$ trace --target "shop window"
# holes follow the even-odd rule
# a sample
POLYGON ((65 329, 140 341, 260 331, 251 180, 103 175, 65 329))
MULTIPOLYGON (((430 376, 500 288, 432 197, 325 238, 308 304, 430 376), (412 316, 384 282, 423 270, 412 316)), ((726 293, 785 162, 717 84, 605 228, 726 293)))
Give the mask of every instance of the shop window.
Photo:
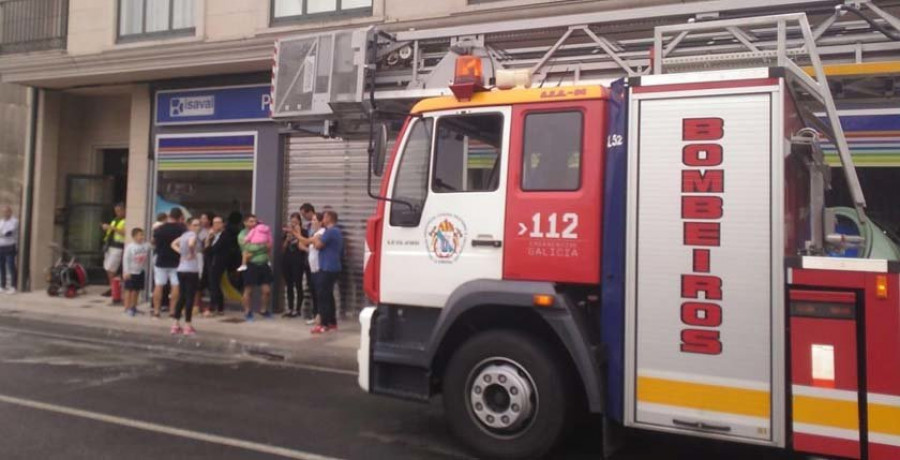
POLYGON ((253 183, 254 171, 173 170, 159 171, 157 178, 157 194, 154 208, 156 212, 167 212, 174 207, 179 207, 189 216, 199 217, 200 213, 209 213, 226 218, 234 213, 246 215, 252 211, 253 183))
POLYGON ((416 122, 408 136, 394 182, 390 220, 391 226, 404 227, 413 227, 418 226, 427 196, 432 127, 433 121, 428 119, 416 122))
POLYGON ((273 24, 308 19, 320 19, 324 16, 353 16, 358 15, 363 16, 372 14, 372 0, 272 0, 271 19, 273 24))
POLYGON ((174 36, 190 36, 195 34, 195 0, 119 0, 119 8, 118 33, 120 42, 174 36))
POLYGON ((156 167, 158 172, 156 188, 157 192, 155 208, 158 212, 167 212, 174 207, 179 207, 188 215, 198 215, 202 212, 210 212, 224 217, 236 213, 246 214, 251 211, 254 185, 254 163, 257 142, 255 133, 201 133, 186 135, 161 135, 157 137, 156 167))
POLYGON ((572 191, 580 189, 581 177, 582 135, 582 112, 572 111, 570 112, 555 112, 533 113, 526 116, 524 133, 523 152, 522 189, 526 191, 572 191))
POLYGON ((434 173, 432 183, 432 191, 439 193, 470 192, 484 192, 497 190, 499 183, 499 169, 503 132, 503 117, 499 114, 477 114, 470 115, 442 117, 438 122, 435 143, 434 173))

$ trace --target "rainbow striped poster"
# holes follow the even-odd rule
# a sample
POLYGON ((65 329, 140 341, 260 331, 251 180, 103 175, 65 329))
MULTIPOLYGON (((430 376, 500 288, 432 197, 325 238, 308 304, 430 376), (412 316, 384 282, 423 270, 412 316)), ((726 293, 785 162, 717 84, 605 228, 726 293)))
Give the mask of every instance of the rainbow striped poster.
POLYGON ((255 131, 243 133, 216 133, 181 135, 157 135, 157 170, 162 171, 230 171, 253 170, 257 143, 255 131))
MULTIPOLYGON (((845 132, 855 165, 861 167, 893 167, 900 166, 900 109, 861 109, 857 110, 838 110, 842 126, 845 132)), ((840 162, 837 156, 837 150, 831 142, 823 142, 822 147, 827 163, 832 166, 839 166, 840 162)))

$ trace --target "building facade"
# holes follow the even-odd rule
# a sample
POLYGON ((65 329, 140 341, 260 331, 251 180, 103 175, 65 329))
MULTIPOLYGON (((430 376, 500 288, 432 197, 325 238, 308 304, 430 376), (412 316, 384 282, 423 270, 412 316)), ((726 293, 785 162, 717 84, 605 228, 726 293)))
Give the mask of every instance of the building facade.
MULTIPOLYGON (((603 13, 638 8, 679 8, 704 2, 661 0, 198 0, 8 0, 0 3, 4 27, 0 47, 1 82, 36 88, 32 170, 21 173, 29 194, 22 200, 31 207, 25 278, 33 289, 43 288, 45 268, 53 261, 48 242, 62 243, 96 271, 100 264, 100 223, 108 217, 115 202, 127 203, 127 228, 148 228, 156 212, 180 205, 193 214, 208 211, 224 214, 253 212, 276 228, 303 202, 333 207, 341 214, 348 237, 348 276, 341 284, 342 298, 357 307, 362 301, 361 276, 364 221, 375 205, 365 195, 366 154, 364 141, 300 137, 265 116, 275 40, 290 35, 373 26, 399 31, 462 27, 474 24, 603 13)), ((823 11, 833 7, 821 1, 808 1, 823 11)), ((739 2, 708 2, 734 8, 739 2)))
POLYGON ((0 207, 11 206, 13 214, 19 218, 23 217, 22 195, 26 168, 26 150, 30 142, 29 121, 32 115, 32 107, 30 103, 32 92, 20 86, 0 84, 0 171, 3 177, 0 181, 0 207))
MULTIPOLYGON (((241 107, 241 92, 269 85, 274 41, 279 37, 317 31, 389 24, 404 28, 445 26, 546 14, 574 13, 627 6, 626 1, 466 0, 423 2, 406 0, 10 0, 0 4, 4 25, 0 45, 0 74, 3 82, 38 89, 33 101, 37 110, 34 126, 33 171, 28 172, 17 162, 11 170, 32 192, 21 201, 31 206, 22 279, 34 290, 45 285, 45 271, 55 257, 48 243, 58 243, 68 248, 100 278, 101 223, 109 217, 113 203, 127 203, 127 228, 147 228, 156 212, 181 204, 191 212, 254 212, 277 227, 301 200, 342 210, 346 193, 308 186, 326 162, 304 160, 297 148, 342 159, 349 150, 362 159, 359 145, 314 141, 308 146, 279 134, 279 125, 259 118, 242 119, 214 114, 202 106, 213 90, 220 99, 218 110, 251 110, 264 101, 256 100, 241 107), (158 103, 175 101, 183 101, 181 112, 158 103), (185 152, 209 154, 209 158, 189 157, 185 152), (308 183, 283 183, 285 177, 308 183)), ((371 204, 353 195, 345 226, 357 236, 352 258, 362 258, 360 220, 371 210, 371 204)), ((339 181, 344 166, 332 165, 331 178, 339 181)), ((26 140, 24 133, 10 138, 26 140)), ((644 1, 649 5, 668 2, 644 1)))

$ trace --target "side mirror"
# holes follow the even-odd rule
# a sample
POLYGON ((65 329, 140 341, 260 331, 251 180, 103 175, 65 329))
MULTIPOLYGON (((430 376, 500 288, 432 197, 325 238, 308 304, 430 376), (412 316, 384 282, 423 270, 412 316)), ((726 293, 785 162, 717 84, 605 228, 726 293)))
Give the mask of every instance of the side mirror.
POLYGON ((374 137, 372 141, 372 145, 373 149, 372 154, 372 172, 375 176, 380 177, 383 175, 385 166, 388 140, 387 141, 388 131, 387 126, 383 123, 378 123, 374 129, 374 137))

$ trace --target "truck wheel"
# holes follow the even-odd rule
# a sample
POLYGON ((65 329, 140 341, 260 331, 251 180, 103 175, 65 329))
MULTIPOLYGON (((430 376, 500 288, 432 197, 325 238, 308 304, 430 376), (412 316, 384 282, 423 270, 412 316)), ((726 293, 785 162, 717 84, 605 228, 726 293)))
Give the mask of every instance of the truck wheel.
POLYGON ((478 454, 486 458, 517 459, 540 457, 548 453, 566 432, 573 412, 571 405, 572 397, 568 370, 544 342, 526 334, 512 331, 488 331, 480 334, 465 342, 452 357, 444 373, 443 390, 444 410, 451 428, 457 436, 478 454))

